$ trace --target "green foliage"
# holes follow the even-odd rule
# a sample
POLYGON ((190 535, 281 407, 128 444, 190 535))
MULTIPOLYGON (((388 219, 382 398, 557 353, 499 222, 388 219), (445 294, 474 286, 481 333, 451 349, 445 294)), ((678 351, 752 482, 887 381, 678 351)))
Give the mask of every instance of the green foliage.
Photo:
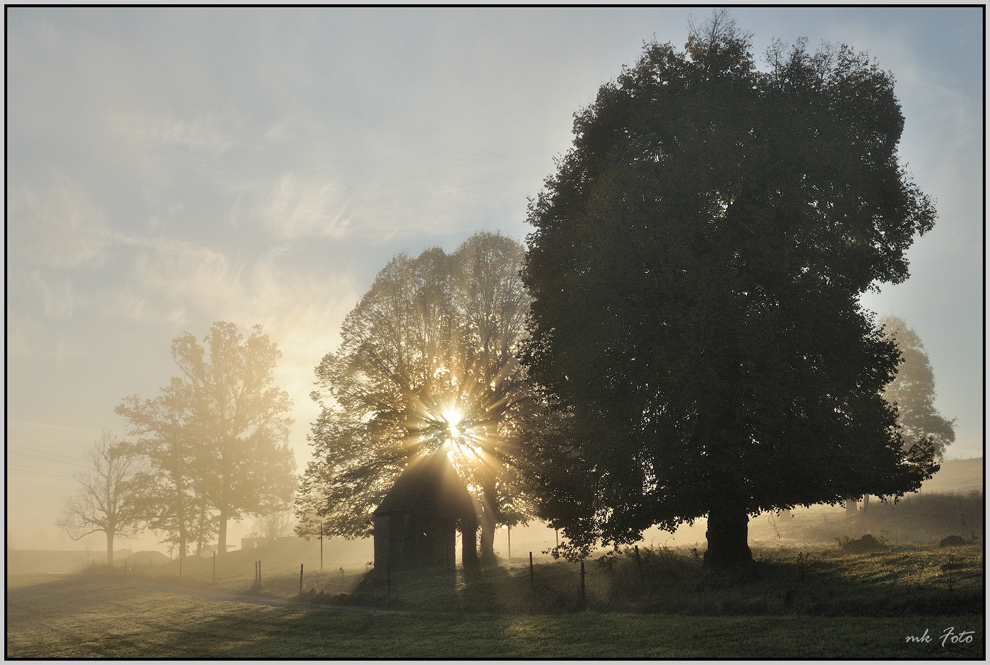
POLYGON ((341 348, 325 356, 316 370, 318 388, 312 395, 322 409, 310 437, 314 458, 307 467, 296 504, 300 535, 318 535, 321 520, 326 533, 356 538, 370 533, 372 513, 411 458, 445 448, 482 508, 482 542, 490 545, 496 523, 515 524, 527 514, 515 468, 516 421, 532 401, 525 373, 515 356, 522 335, 529 302, 518 275, 524 251, 518 242, 497 234, 481 233, 469 238, 451 256, 434 247, 413 259, 402 253, 391 260, 343 323, 341 348))
POLYGON ((631 544, 652 524, 668 529, 709 514, 709 555, 718 550, 726 559, 747 558, 744 517, 767 509, 836 502, 861 493, 896 495, 915 489, 933 470, 930 459, 905 454, 894 424, 896 412, 880 397, 896 368, 897 350, 858 300, 861 294, 883 282, 899 283, 909 275, 906 251, 916 236, 932 229, 936 211, 898 164, 897 148, 904 122, 890 76, 865 56, 842 46, 810 54, 801 41, 789 50, 779 43, 769 51, 770 71, 758 70, 747 39, 722 12, 690 36, 685 53, 657 43, 648 45, 640 61, 600 89, 595 102, 575 115, 573 145, 528 211, 533 226, 523 278, 533 298, 526 363, 558 420, 553 427, 531 433, 541 461, 533 466, 534 486, 541 488, 541 516, 562 527, 580 556, 596 543, 631 544))

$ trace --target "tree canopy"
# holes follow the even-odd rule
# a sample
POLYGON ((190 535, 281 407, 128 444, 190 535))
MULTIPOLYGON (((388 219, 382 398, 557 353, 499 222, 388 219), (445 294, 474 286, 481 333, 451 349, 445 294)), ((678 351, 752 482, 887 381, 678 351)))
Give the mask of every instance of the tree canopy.
POLYGON ((616 545, 634 541, 652 524, 670 530, 683 522, 708 516, 708 564, 749 560, 747 517, 760 511, 832 501, 857 493, 895 494, 915 489, 932 468, 905 455, 895 424, 896 413, 880 396, 896 367, 897 350, 858 300, 863 291, 908 277, 907 247, 934 225, 935 209, 898 164, 897 146, 904 123, 889 74, 849 47, 827 47, 811 55, 800 41, 789 50, 778 42, 768 51, 769 71, 758 70, 748 40, 722 12, 690 34, 685 52, 657 43, 648 44, 640 61, 600 88, 595 102, 575 115, 573 144, 528 210, 533 226, 523 278, 533 299, 526 359, 531 377, 558 418, 548 435, 532 434, 544 463, 535 473, 543 510, 580 551, 598 540, 616 545))
POLYGON ((196 534, 201 545, 205 531, 214 524, 218 534, 218 553, 226 552, 227 520, 271 512, 290 502, 296 485, 294 456, 288 446, 290 397, 273 383, 273 373, 281 353, 257 325, 246 339, 231 322, 214 322, 201 344, 189 332, 173 341, 172 356, 184 376, 174 378, 157 399, 126 398, 115 411, 128 420, 132 435, 138 436, 137 448, 150 459, 153 473, 147 478, 149 521, 176 539, 182 556, 190 537, 196 534))
POLYGON ((515 357, 524 329, 529 302, 518 273, 524 256, 521 244, 498 234, 480 233, 466 240, 452 255, 434 247, 413 258, 400 253, 378 274, 372 286, 342 324, 340 349, 325 356, 316 371, 318 389, 312 393, 322 410, 310 437, 315 456, 305 472, 297 505, 300 534, 317 534, 322 520, 326 533, 351 537, 369 535, 372 512, 413 457, 447 447, 448 455, 479 502, 483 559, 493 557, 492 545, 496 523, 513 523, 525 518, 517 474, 513 472, 515 423, 531 397, 523 368, 515 357))
POLYGON ((194 432, 193 418, 194 414, 186 389, 180 379, 174 377, 156 398, 146 399, 134 395, 126 398, 114 410, 128 422, 128 431, 135 439, 132 445, 137 453, 147 461, 146 468, 136 480, 140 488, 139 507, 143 519, 152 530, 159 534, 163 541, 176 546, 181 557, 185 555, 192 541, 201 541, 206 537, 204 526, 197 518, 197 506, 203 506, 203 496, 197 489, 203 482, 202 448, 194 432))
POLYGON ((902 359, 893 379, 884 389, 883 397, 897 408, 897 418, 905 448, 908 452, 919 446, 918 453, 927 449, 935 459, 942 460, 946 447, 955 440, 954 421, 947 419, 940 414, 934 404, 936 395, 934 374, 920 337, 901 318, 886 315, 880 322, 886 335, 898 346, 902 359))

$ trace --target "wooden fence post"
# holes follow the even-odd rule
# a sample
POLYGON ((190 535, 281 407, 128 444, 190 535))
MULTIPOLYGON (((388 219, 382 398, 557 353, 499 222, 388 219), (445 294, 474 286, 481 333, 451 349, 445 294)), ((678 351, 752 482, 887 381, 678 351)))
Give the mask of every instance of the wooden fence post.
POLYGON ((390 573, 391 569, 389 565, 387 568, 387 592, 390 597, 391 594, 391 577, 390 573))
POLYGON ((179 577, 181 580, 182 574, 182 567, 183 557, 180 556, 179 559, 179 569, 178 567, 179 573, 179 577))
POLYGON ((535 586, 534 577, 533 556, 532 552, 529 552, 530 574, 531 584, 531 588, 535 586))
POLYGON ((214 550, 212 558, 212 580, 215 584, 216 572, 216 553, 214 550))
POLYGON ((645 587, 645 582, 643 574, 643 570, 641 558, 638 547, 638 545, 634 545, 634 549, 636 561, 639 573, 641 584, 641 588, 645 587))
POLYGON ((585 580, 585 566, 583 558, 580 563, 580 585, 581 599, 583 603, 586 599, 585 580))
POLYGON ((300 564, 300 573, 299 590, 299 594, 302 595, 303 589, 303 578, 304 564, 300 564))

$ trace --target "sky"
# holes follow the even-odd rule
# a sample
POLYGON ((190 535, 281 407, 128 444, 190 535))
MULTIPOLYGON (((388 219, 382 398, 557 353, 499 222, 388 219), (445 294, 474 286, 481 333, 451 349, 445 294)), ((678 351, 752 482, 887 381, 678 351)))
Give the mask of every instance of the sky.
MULTIPOLYGON (((438 246, 450 251, 475 232, 489 230, 525 240, 527 204, 571 144, 573 113, 592 102, 599 87, 637 61, 646 42, 655 39, 683 49, 690 19, 700 24, 710 12, 702 8, 7 8, 6 12, 7 158, 6 311, 6 508, 8 545, 21 549, 79 549, 53 525, 64 498, 74 491, 85 452, 106 428, 125 438, 126 425, 113 411, 126 395, 154 398, 178 371, 170 355, 171 340, 189 331, 200 339, 214 320, 232 321, 245 333, 258 322, 283 353, 275 379, 293 398, 291 443, 300 471, 311 457, 306 437, 318 409, 308 397, 320 358, 337 347, 342 320, 393 255, 438 246)), ((753 53, 760 57, 772 40, 844 43, 868 53, 893 74, 906 122, 899 156, 921 190, 933 197, 940 216, 935 228, 911 247, 911 279, 863 297, 872 311, 901 317, 920 335, 935 373, 940 413, 956 420, 956 442, 946 451, 949 459, 983 455, 983 270, 984 16, 981 8, 824 8, 733 8, 729 15, 753 37, 753 53)), ((231 523, 229 541, 237 544, 252 526, 231 523)), ((157 547, 151 534, 129 544, 133 550, 157 547)))

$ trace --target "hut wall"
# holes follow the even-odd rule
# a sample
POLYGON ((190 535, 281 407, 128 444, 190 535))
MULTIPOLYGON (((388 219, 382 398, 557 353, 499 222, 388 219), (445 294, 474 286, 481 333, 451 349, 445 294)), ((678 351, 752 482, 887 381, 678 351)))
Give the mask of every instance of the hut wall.
POLYGON ((375 567, 389 566, 395 568, 424 567, 453 567, 456 541, 456 524, 454 519, 435 516, 407 515, 376 516, 374 520, 374 537, 375 567))

